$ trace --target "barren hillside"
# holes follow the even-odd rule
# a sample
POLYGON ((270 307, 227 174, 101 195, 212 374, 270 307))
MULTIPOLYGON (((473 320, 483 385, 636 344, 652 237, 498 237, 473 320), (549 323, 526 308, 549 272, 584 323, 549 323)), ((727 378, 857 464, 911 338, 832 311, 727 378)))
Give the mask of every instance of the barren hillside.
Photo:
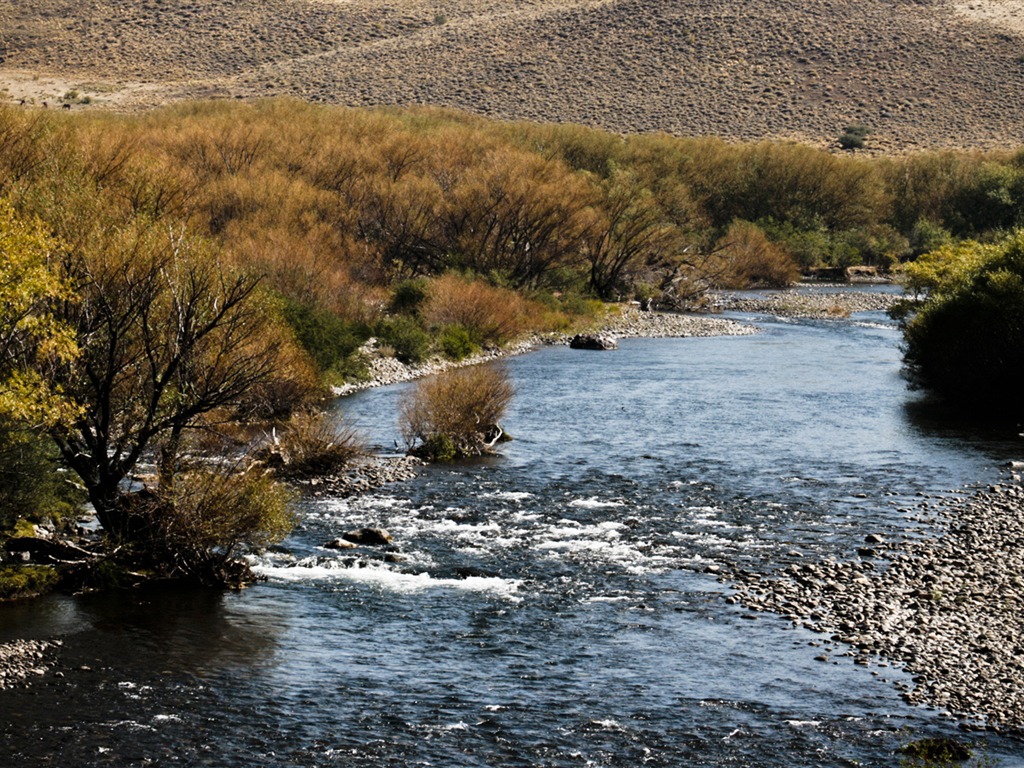
POLYGON ((89 96, 92 103, 131 109, 194 96, 248 97, 284 94, 344 105, 436 103, 501 118, 585 123, 623 132, 662 130, 681 135, 715 134, 738 139, 795 138, 828 145, 849 122, 863 122, 875 131, 871 144, 882 149, 953 146, 986 147, 1024 144, 1024 2, 1020 0, 756 0, 508 0, 408 0, 391 4, 377 0, 146 0, 139 2, 44 0, 30 3, 0 0, 0 85, 11 99, 55 100, 70 89, 89 96))

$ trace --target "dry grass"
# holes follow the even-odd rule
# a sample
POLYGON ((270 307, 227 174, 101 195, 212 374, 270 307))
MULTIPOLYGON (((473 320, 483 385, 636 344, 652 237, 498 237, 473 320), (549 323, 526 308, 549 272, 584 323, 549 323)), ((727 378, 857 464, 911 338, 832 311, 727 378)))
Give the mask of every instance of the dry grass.
POLYGON ((1019 118, 1024 109, 1019 1, 958 3, 935 1, 893 4, 884 0, 812 0, 798 4, 769 0, 737 4, 719 0, 540 0, 508 5, 489 0, 409 0, 397 8, 371 0, 340 3, 305 0, 221 0, 198 7, 186 0, 96 6, 64 0, 41 0, 31 3, 8 3, 0 13, 0 81, 14 98, 55 101, 72 89, 98 103, 131 108, 187 98, 290 95, 309 100, 349 105, 439 104, 499 118, 584 123, 622 132, 666 131, 684 135, 719 135, 736 139, 795 138, 832 146, 845 125, 860 121, 875 130, 868 145, 883 149, 1004 146, 1024 140, 1019 118))

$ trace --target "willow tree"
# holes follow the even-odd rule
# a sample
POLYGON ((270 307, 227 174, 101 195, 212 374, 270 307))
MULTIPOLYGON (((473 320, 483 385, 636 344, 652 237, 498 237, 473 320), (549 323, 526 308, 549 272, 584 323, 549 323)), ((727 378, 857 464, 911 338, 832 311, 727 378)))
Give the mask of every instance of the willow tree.
POLYGON ((53 263, 57 243, 40 222, 17 215, 8 201, 0 198, 0 527, 5 527, 23 516, 53 511, 59 504, 63 487, 55 471, 53 451, 41 429, 75 414, 60 392, 51 387, 39 370, 72 359, 76 351, 72 333, 51 311, 53 302, 71 299, 70 286, 53 263))
POLYGON ((36 425, 51 424, 68 415, 69 410, 59 391, 51 387, 41 372, 52 365, 72 360, 77 352, 71 328, 52 311, 54 302, 70 302, 73 298, 71 286, 54 263, 57 242, 47 234, 42 222, 25 219, 17 215, 8 201, 0 199, 0 414, 36 425))
POLYGON ((206 427, 221 414, 228 419, 243 405, 249 406, 278 379, 297 374, 286 358, 288 343, 266 301, 260 296, 257 277, 223 269, 201 242, 150 227, 133 226, 104 233, 104 240, 69 258, 67 268, 76 288, 76 300, 63 303, 63 319, 74 331, 81 353, 50 373, 53 381, 80 407, 72 422, 54 425, 51 431, 66 464, 81 477, 102 526, 112 536, 130 534, 132 523, 125 480, 148 451, 156 454, 160 487, 170 491, 176 475, 182 438, 189 431, 206 427))

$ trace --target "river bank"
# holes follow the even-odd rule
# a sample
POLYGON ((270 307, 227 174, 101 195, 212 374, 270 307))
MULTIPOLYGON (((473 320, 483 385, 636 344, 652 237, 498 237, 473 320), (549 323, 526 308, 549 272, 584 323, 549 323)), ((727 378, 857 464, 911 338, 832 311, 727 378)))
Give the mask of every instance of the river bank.
POLYGON ((853 656, 856 664, 886 667, 896 663, 912 675, 914 686, 900 686, 907 703, 937 706, 972 723, 1003 729, 1024 728, 1024 549, 1021 545, 1024 528, 1024 487, 1016 474, 1012 482, 990 486, 970 494, 923 500, 919 515, 939 528, 934 538, 900 540, 888 532, 868 533, 856 560, 791 564, 771 579, 740 571, 728 575, 741 603, 754 611, 772 611, 789 617, 794 624, 828 636, 818 660, 828 663, 836 656, 853 656))
MULTIPOLYGON (((376 341, 371 339, 362 350, 368 357, 370 372, 364 381, 346 384, 333 389, 333 395, 340 397, 364 390, 413 380, 437 374, 453 368, 492 362, 509 357, 524 354, 546 345, 568 345, 573 333, 532 335, 501 348, 485 350, 459 361, 454 361, 436 357, 422 364, 406 365, 391 356, 381 354, 376 341)), ((756 332, 755 328, 735 321, 706 315, 657 312, 641 312, 634 304, 619 308, 600 324, 594 334, 619 338, 673 338, 748 335, 756 332)))
POLYGON ((36 677, 44 675, 57 664, 56 653, 61 645, 61 641, 25 640, 15 640, 0 645, 0 690, 29 684, 36 677))
POLYGON ((711 305, 715 311, 724 311, 798 318, 842 318, 856 312, 887 311, 903 298, 901 294, 880 292, 844 290, 842 286, 821 285, 816 287, 826 289, 834 287, 838 290, 756 292, 750 293, 720 293, 711 295, 711 305))

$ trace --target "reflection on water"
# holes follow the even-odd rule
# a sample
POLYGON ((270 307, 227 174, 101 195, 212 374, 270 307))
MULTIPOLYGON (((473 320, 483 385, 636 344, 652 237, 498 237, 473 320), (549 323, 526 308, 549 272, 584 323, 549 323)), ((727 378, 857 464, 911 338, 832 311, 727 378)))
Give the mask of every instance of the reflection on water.
MULTIPOLYGON (((708 569, 731 560, 767 574, 785 563, 848 555, 868 531, 906 532, 919 496, 994 480, 1022 444, 1013 436, 968 431, 931 421, 899 376, 898 333, 883 316, 857 316, 854 320, 766 322, 757 337, 624 341, 615 353, 584 353, 553 347, 508 362, 519 393, 505 425, 516 438, 497 459, 426 470, 418 480, 360 498, 308 501, 287 550, 259 561, 270 582, 236 595, 194 593, 61 599, 0 610, 0 637, 64 635, 64 678, 49 677, 31 690, 0 693, 5 712, 0 749, 19 765, 403 766, 894 765, 893 750, 913 735, 958 734, 955 725, 935 711, 903 705, 892 682, 905 677, 892 667, 817 662, 822 638, 789 627, 785 617, 751 615, 727 601, 730 592, 708 569), (351 527, 384 525, 398 541, 398 558, 324 550, 320 545, 351 527)), ((355 395, 341 404, 382 447, 397 439, 396 401, 404 386, 355 395)), ((1022 746, 1014 737, 985 735, 988 753, 1005 766, 1020 766, 1022 746)))

